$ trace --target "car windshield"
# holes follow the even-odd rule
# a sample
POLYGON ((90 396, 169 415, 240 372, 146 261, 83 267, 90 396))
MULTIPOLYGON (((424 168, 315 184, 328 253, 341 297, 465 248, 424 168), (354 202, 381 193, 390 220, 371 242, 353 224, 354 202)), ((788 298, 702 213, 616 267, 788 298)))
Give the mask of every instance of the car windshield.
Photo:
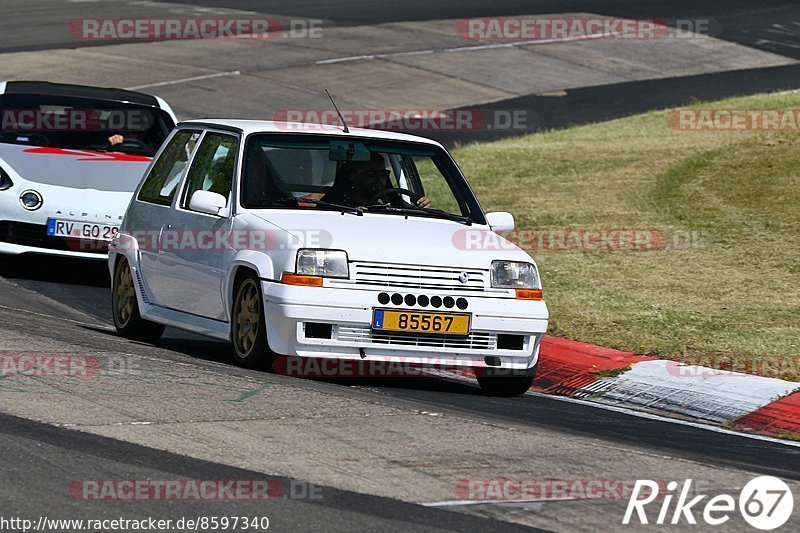
POLYGON ((0 95, 0 142, 14 144, 86 150, 111 150, 153 156, 174 126, 174 122, 168 113, 155 107, 130 103, 75 97, 17 94, 0 95), (111 143, 111 136, 119 136, 117 142, 111 143))
POLYGON ((244 207, 258 209, 272 208, 291 209, 357 209, 361 211, 395 215, 459 219, 470 222, 484 223, 484 219, 477 200, 455 164, 444 150, 434 145, 355 138, 306 135, 284 136, 261 134, 250 136, 245 149, 241 202, 244 207))

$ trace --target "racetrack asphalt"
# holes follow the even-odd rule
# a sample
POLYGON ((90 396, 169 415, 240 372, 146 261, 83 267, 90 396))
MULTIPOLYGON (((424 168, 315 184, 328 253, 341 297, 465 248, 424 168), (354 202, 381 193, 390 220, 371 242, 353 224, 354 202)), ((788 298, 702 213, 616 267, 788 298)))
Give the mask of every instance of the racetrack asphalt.
MULTIPOLYGON (((372 494, 408 502, 433 503, 459 499, 452 487, 461 479, 493 479, 501 472, 510 479, 548 478, 609 479, 666 476, 697 480, 717 491, 734 490, 742 481, 761 473, 800 482, 800 447, 600 408, 584 403, 536 395, 517 398, 486 398, 473 383, 429 378, 303 380, 241 369, 230 364, 228 344, 169 329, 155 346, 116 339, 102 310, 89 315, 24 289, 25 279, 1 282, 0 333, 4 353, 17 346, 29 353, 60 353, 129 361, 136 374, 85 379, 7 379, 0 381, 0 400, 6 413, 68 427, 66 436, 74 430, 116 439, 98 446, 110 450, 129 450, 120 440, 143 446, 132 456, 154 457, 155 474, 130 468, 122 460, 95 474, 96 457, 89 454, 69 458, 47 451, 48 461, 24 463, 32 478, 48 478, 55 463, 64 472, 45 493, 60 519, 75 516, 76 503, 65 492, 69 481, 110 477, 114 479, 167 478, 189 474, 163 467, 155 448, 217 464, 193 470, 200 480, 225 464, 263 475, 294 478, 344 491, 358 509, 359 494, 372 494), (303 446, 295 453, 278 442, 303 446), (246 403, 225 403, 241 394, 246 403), (306 458, 305 449, 317 451, 306 458)), ((447 509, 546 529, 589 528, 583 503, 529 502, 522 508, 487 502, 470 505, 442 504, 447 509)), ((61 272, 98 274, 96 287, 70 286, 85 307, 109 300, 102 279, 102 266, 68 261, 58 265, 61 272)), ((182 502, 163 512, 163 502, 124 504, 125 516, 140 517, 152 514, 172 518, 188 514, 182 502)), ((36 444, 37 431, 49 436, 47 426, 7 423, 12 438, 23 436, 31 449, 50 445, 49 437, 36 444)), ((290 530, 300 530, 306 523, 293 521, 296 513, 307 513, 293 501, 269 515, 290 530)), ((587 503, 604 521, 621 517, 620 502, 587 503)), ((14 510, 37 498, 24 492, 7 491, 14 510)), ((386 518, 389 529, 411 527, 390 517, 386 518)), ((321 518, 336 505, 318 508, 321 518)), ((106 508, 117 510, 116 503, 100 502, 106 508)), ((59 437, 69 452, 71 439, 59 437)), ((17 268, 33 267, 27 258, 17 268)), ((238 512, 238 503, 224 508, 238 512)), ((121 451, 115 458, 131 456, 121 451)))
POLYGON ((800 59, 800 30, 795 30, 800 6, 791 0, 769 0, 755 3, 750 0, 675 0, 664 2, 629 0, 445 0, 434 2, 419 0, 397 2, 386 0, 350 0, 331 2, 316 0, 272 0, 268 2, 257 0, 175 0, 171 2, 153 2, 148 5, 133 1, 63 2, 59 0, 7 0, 5 14, 0 24, 6 37, 0 45, 2 51, 31 50, 109 44, 101 42, 76 42, 66 29, 71 21, 84 17, 166 16, 265 14, 289 18, 321 19, 335 26, 366 25, 412 21, 561 13, 591 13, 618 17, 660 19, 668 23, 680 20, 711 20, 716 34, 723 39, 800 59))
MULTIPOLYGON (((269 518, 269 528, 285 531, 341 531, 354 529, 393 531, 531 531, 527 527, 480 517, 471 516, 323 486, 310 486, 301 481, 230 467, 85 433, 0 414, 0 443, 4 456, 4 481, 0 494, 4 517, 23 517, 36 522, 39 518, 96 520, 117 519, 141 520, 145 517, 178 520, 212 516, 225 517, 269 518), (185 480, 266 481, 281 489, 269 489, 275 499, 219 501, 137 499, 121 502, 83 499, 80 490, 67 490, 88 480, 185 480)), ((114 495, 129 498, 123 489, 114 495)))

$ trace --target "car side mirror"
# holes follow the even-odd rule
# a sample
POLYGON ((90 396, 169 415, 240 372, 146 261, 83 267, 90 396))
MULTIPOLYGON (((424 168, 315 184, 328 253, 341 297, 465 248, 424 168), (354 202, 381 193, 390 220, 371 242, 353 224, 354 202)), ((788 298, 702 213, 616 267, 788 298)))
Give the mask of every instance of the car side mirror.
POLYGON ((486 220, 492 231, 499 232, 505 232, 514 230, 515 224, 513 215, 508 212, 490 212, 485 215, 486 220))
POLYGON ((211 191, 201 190, 197 190, 191 195, 189 207, 192 210, 211 215, 220 215, 220 211, 226 207, 227 203, 227 199, 222 195, 211 191))

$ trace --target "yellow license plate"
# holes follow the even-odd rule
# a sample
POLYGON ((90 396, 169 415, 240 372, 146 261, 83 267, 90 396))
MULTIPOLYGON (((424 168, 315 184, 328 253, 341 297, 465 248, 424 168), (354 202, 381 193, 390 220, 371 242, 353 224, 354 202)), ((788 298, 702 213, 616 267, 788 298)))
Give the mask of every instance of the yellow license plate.
POLYGON ((404 332, 440 335, 469 335, 471 314, 425 312, 401 310, 375 309, 373 313, 372 328, 375 331, 404 332))

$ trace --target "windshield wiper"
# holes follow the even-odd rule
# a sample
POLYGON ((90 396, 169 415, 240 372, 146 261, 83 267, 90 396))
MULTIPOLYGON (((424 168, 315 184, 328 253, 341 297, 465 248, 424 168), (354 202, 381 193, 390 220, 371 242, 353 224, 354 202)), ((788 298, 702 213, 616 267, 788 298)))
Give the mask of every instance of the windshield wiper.
POLYGON ((469 226, 472 226, 472 220, 468 217, 447 212, 439 209, 418 207, 419 206, 399 207, 393 206, 389 204, 374 204, 366 207, 370 210, 378 209, 386 212, 410 215, 414 215, 427 216, 431 218, 442 218, 462 223, 469 226))
POLYGON ((330 207, 339 210, 344 213, 345 212, 357 215, 358 216, 363 216, 363 212, 359 208, 314 199, 304 198, 284 197, 286 198, 280 198, 273 200, 273 203, 285 204, 292 203, 294 204, 305 203, 326 207, 330 207))

